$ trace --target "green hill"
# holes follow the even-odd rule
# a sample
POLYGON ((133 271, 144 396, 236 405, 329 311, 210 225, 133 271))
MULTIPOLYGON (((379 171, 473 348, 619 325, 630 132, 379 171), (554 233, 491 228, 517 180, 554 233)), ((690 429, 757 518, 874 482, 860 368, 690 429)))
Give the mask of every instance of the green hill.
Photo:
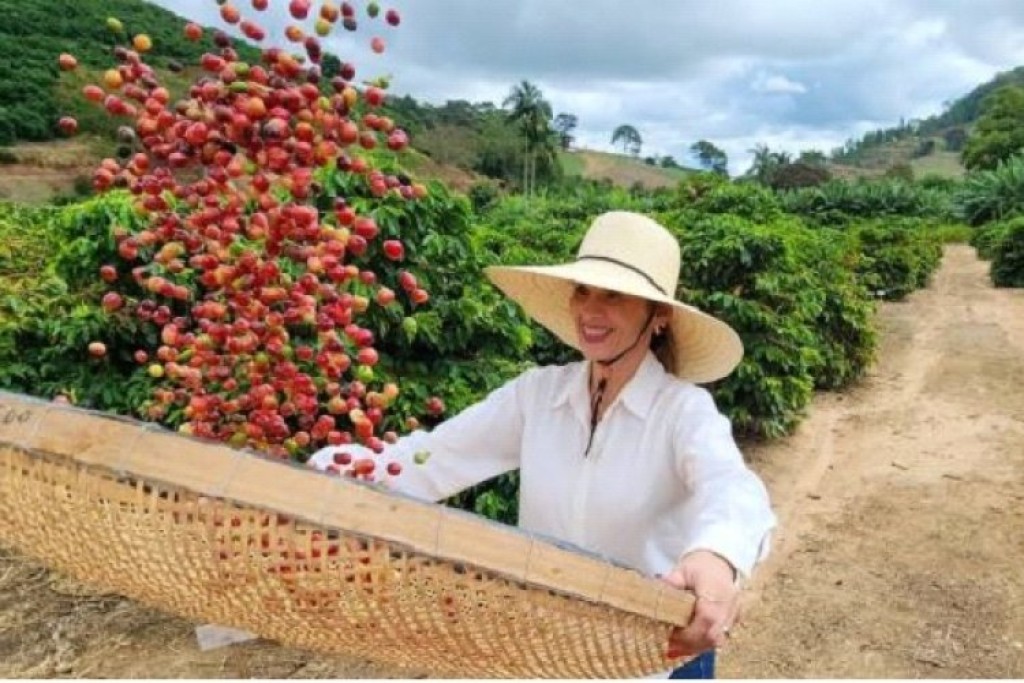
MULTIPOLYGON (((145 57, 174 98, 181 96, 198 75, 194 66, 204 52, 215 50, 212 35, 219 26, 207 29, 202 39, 194 43, 184 38, 185 19, 141 0, 76 0, 72 11, 62 11, 49 0, 0 0, 4 20, 0 25, 0 149, 0 196, 36 202, 79 188, 87 188, 90 169, 101 157, 115 154, 117 128, 127 122, 107 115, 103 108, 85 101, 81 94, 83 85, 102 82, 103 72, 117 65, 113 48, 128 45, 135 34, 146 33, 153 41, 153 49, 145 57), (78 120, 79 133, 74 140, 61 139, 55 123, 66 114, 78 120), (64 51, 77 57, 78 66, 74 71, 60 72, 56 58, 64 51), (117 17, 124 30, 115 34, 108 26, 108 17, 117 17)), ((507 188, 515 188, 522 177, 522 142, 516 127, 508 124, 508 112, 493 104, 450 101, 438 106, 416 101, 413 97, 391 94, 384 111, 409 132, 418 153, 407 155, 409 169, 424 178, 438 178, 463 191, 488 178, 507 188)), ((547 157, 536 170, 543 183, 563 175, 610 180, 616 184, 661 186, 674 183, 679 172, 653 167, 623 155, 581 154, 581 162, 567 172, 555 157, 547 157)), ((259 59, 258 49, 241 41, 233 41, 243 60, 253 62, 259 59)), ((332 57, 325 55, 325 76, 332 57)))
MULTIPOLYGON (((126 45, 137 32, 149 35, 155 47, 148 63, 164 72, 174 62, 193 63, 213 45, 209 34, 194 44, 183 36, 184 19, 164 9, 138 0, 76 0, 72 3, 58 4, 41 0, 0 0, 0 121, 0 144, 10 144, 16 141, 38 141, 57 138, 56 121, 66 113, 78 114, 78 89, 87 76, 95 76, 114 65, 113 48, 117 45, 126 45), (57 67, 57 56, 64 51, 78 58, 81 73, 62 74, 57 67), (117 35, 107 27, 107 17, 116 17, 123 24, 123 33, 117 35)), ((238 45, 239 52, 251 62, 259 52, 245 45, 238 45)), ((82 121, 82 131, 90 132, 89 121, 82 121)))
POLYGON ((842 162, 829 164, 832 173, 841 177, 882 175, 900 166, 906 165, 911 168, 915 178, 930 175, 951 178, 959 178, 965 174, 965 169, 960 159, 960 151, 950 151, 940 136, 928 136, 915 134, 900 140, 872 145, 859 151, 855 156, 844 158, 842 162))
POLYGON ((942 113, 924 120, 920 122, 919 130, 922 135, 935 135, 954 127, 972 125, 979 117, 984 100, 988 95, 1002 87, 1009 85, 1024 86, 1024 65, 999 74, 989 81, 974 88, 971 92, 952 102, 948 108, 942 113))
POLYGON ((942 113, 916 121, 902 121, 899 126, 868 132, 858 141, 848 141, 844 149, 833 151, 832 160, 848 168, 852 171, 881 172, 901 164, 907 164, 912 168, 916 177, 932 174, 945 177, 959 177, 966 173, 960 159, 960 152, 967 137, 981 113, 985 98, 1000 88, 1009 85, 1024 86, 1024 66, 1001 73, 952 102, 942 113))
MULTIPOLYGON (((212 28, 195 44, 183 36, 185 20, 171 12, 140 0, 79 0, 62 8, 49 0, 0 0, 0 149, 0 193, 18 199, 24 188, 40 182, 37 160, 46 159, 45 168, 75 168, 76 174, 113 150, 117 121, 81 97, 82 85, 100 80, 103 71, 114 65, 113 47, 126 44, 141 31, 151 36, 155 49, 146 57, 175 97, 185 90, 197 73, 187 67, 196 64, 202 53, 213 49, 212 28), (71 145, 57 139, 56 121, 64 114, 78 118, 83 144, 71 145), (80 65, 74 72, 59 72, 56 56, 63 51, 76 55, 80 65), (117 17, 124 26, 123 34, 115 34, 107 26, 107 17, 117 17), (3 176, 18 176, 18 188, 4 187, 3 176), (186 65, 185 71, 169 68, 175 63, 186 65)), ((392 94, 386 103, 385 112, 409 131, 419 156, 410 164, 427 177, 439 177, 462 191, 487 178, 504 187, 516 188, 523 174, 522 141, 506 110, 489 102, 448 101, 439 106, 392 94)), ((898 167, 909 166, 917 177, 933 174, 949 177, 964 175, 959 153, 986 96, 1004 84, 1024 84, 1024 66, 1001 74, 951 103, 940 115, 868 133, 831 153, 829 168, 836 177, 878 176, 898 167)), ((608 180, 617 185, 670 186, 694 171, 680 167, 664 168, 627 155, 575 150, 544 159, 536 172, 542 183, 562 177, 608 180)), ((244 61, 258 60, 258 49, 239 41, 234 41, 244 61)), ((47 187, 61 185, 61 174, 46 176, 47 187)), ((34 187, 28 194, 35 198, 46 197, 48 190, 34 187)), ((70 189, 74 176, 66 180, 63 190, 70 189)))

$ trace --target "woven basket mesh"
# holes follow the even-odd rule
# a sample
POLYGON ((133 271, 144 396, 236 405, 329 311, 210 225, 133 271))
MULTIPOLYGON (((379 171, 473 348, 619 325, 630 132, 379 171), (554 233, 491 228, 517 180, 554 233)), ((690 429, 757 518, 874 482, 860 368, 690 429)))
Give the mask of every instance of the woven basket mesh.
POLYGON ((191 620, 233 626, 282 643, 321 652, 343 653, 442 676, 491 677, 634 677, 668 669, 678 663, 663 656, 670 628, 687 622, 693 605, 689 595, 600 559, 457 510, 413 500, 339 478, 178 435, 154 426, 0 392, 0 540, 73 577, 191 620))

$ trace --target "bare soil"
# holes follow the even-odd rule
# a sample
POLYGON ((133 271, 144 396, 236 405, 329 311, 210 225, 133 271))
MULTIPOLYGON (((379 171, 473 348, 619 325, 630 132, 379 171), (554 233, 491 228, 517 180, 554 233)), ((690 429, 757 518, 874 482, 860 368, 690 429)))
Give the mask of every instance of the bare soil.
MULTIPOLYGON (((972 248, 951 246, 932 285, 902 303, 881 305, 879 316, 882 333, 878 364, 853 391, 817 396, 807 419, 793 437, 748 449, 751 461, 767 482, 782 523, 770 557, 746 591, 746 617, 719 658, 721 676, 753 678, 1024 678, 1024 368, 1024 290, 994 290, 972 248)), ((341 657, 324 657, 259 640, 200 653, 190 623, 92 589, 47 570, 9 550, 0 550, 0 677, 233 678, 408 677, 410 673, 341 657)))
POLYGON ((748 452, 767 482, 782 520, 773 555, 754 579, 745 621, 722 656, 721 674, 735 677, 888 678, 991 678, 1024 676, 1024 419, 1024 291, 994 289, 987 278, 987 267, 968 246, 951 246, 931 286, 903 303, 882 305, 879 364, 854 391, 817 397, 809 417, 793 437, 748 452))

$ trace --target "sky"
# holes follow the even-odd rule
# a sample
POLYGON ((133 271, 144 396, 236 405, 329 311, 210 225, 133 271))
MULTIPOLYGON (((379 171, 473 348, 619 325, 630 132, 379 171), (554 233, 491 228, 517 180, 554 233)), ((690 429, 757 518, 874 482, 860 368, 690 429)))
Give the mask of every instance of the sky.
MULTIPOLYGON (((439 105, 450 99, 501 104, 515 84, 526 80, 539 87, 555 113, 571 113, 578 117, 577 146, 612 152, 611 133, 622 123, 635 127, 643 138, 642 156, 672 156, 678 163, 696 165, 689 146, 704 138, 726 152, 733 176, 747 170, 755 144, 796 155, 812 148, 826 153, 867 132, 942 113, 946 105, 1001 72, 1024 64, 1024 0, 380 0, 381 16, 373 21, 365 15, 365 0, 354 0, 360 22, 358 32, 336 29, 321 41, 325 50, 357 65, 359 79, 390 73, 392 93, 439 105), (401 14, 401 25, 393 28, 383 21, 383 11, 392 7, 401 14), (387 49, 377 56, 367 48, 372 35, 384 38, 387 49)), ((288 45, 282 33, 288 23, 298 23, 309 33, 321 2, 314 0, 309 20, 297 22, 288 13, 286 0, 270 0, 270 9, 257 13, 248 0, 233 0, 244 15, 269 30, 265 44, 288 45)), ((205 25, 225 28, 215 0, 154 0, 157 4, 205 25)))

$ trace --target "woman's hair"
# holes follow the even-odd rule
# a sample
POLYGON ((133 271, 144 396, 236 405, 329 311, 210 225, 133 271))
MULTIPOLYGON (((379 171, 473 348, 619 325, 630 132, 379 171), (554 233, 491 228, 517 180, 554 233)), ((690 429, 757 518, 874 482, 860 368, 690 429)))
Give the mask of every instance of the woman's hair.
POLYGON ((672 329, 670 327, 666 327, 661 334, 652 336, 650 347, 655 356, 669 374, 676 374, 677 368, 677 361, 675 353, 675 346, 672 329))
MULTIPOLYGON (((667 372, 674 375, 678 370, 675 352, 675 342, 671 326, 667 324, 660 334, 655 334, 651 336, 650 347, 651 350, 667 372)), ((653 304, 656 311, 659 306, 665 306, 662 304, 653 304)))

